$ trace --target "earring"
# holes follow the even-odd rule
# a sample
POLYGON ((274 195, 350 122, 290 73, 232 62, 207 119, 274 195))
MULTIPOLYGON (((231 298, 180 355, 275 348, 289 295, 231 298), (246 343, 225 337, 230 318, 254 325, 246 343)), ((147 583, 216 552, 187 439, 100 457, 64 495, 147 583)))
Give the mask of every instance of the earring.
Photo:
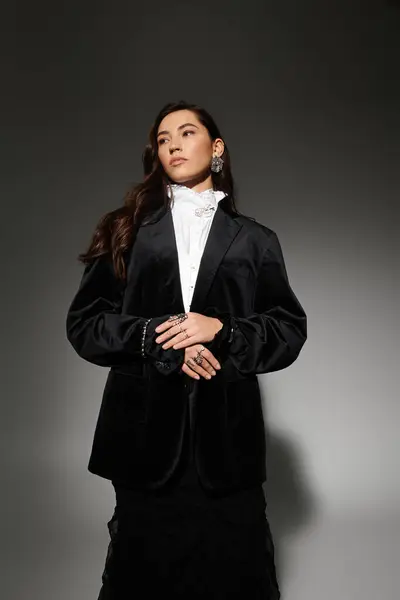
POLYGON ((223 167, 224 162, 222 158, 217 156, 213 156, 212 158, 211 165, 211 169, 212 171, 217 173, 221 171, 223 167))

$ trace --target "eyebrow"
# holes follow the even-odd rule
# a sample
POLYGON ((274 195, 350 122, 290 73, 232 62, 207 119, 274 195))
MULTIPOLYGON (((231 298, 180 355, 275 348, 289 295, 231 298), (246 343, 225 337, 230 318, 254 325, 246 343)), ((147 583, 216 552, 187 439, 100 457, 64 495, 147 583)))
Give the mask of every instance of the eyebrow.
MULTIPOLYGON (((197 128, 198 128, 197 126, 191 123, 186 123, 184 124, 179 126, 178 129, 179 130, 180 130, 187 126, 193 126, 197 128)), ((167 130, 162 130, 164 131, 160 131, 157 135, 157 137, 162 134, 167 134, 170 132, 167 130)))

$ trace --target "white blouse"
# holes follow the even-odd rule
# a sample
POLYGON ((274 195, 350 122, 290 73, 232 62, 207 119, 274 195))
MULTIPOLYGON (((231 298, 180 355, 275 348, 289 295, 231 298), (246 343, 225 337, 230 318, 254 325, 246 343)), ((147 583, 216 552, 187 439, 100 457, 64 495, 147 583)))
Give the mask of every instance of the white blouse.
POLYGON ((226 196, 225 192, 214 191, 212 187, 202 192, 196 192, 182 184, 170 184, 167 188, 168 196, 171 197, 171 188, 172 192, 171 211, 173 220, 178 253, 181 285, 185 311, 190 311, 190 307, 201 259, 211 226, 214 215, 219 201, 226 196))

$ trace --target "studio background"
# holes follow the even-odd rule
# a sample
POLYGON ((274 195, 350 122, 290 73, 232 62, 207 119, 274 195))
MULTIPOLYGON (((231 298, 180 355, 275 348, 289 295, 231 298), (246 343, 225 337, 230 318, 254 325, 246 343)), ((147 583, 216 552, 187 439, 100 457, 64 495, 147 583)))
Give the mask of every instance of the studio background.
POLYGON ((106 523, 111 517, 115 500, 111 483, 86 471, 97 414, 108 370, 83 362, 65 339, 65 316, 84 268, 77 262, 101 214, 120 205, 130 182, 142 180, 141 155, 152 120, 165 102, 183 99, 203 105, 214 116, 230 149, 240 210, 276 231, 282 245, 290 282, 308 316, 308 339, 297 361, 285 371, 260 376, 268 447, 267 510, 275 542, 282 600, 395 600, 398 589, 399 518, 398 437, 398 213, 394 204, 399 187, 391 167, 398 152, 398 80, 400 13, 397 2, 225 2, 160 2, 135 9, 133 2, 71 2, 65 4, 20 2, 3 10, 2 193, 2 447, 2 596, 7 600, 87 600, 97 598, 109 539, 106 523))

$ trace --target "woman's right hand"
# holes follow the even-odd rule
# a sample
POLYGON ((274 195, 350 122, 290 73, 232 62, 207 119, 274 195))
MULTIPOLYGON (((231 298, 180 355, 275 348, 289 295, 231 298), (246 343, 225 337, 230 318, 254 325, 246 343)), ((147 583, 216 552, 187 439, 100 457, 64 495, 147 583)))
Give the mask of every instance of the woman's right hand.
POLYGON ((201 344, 195 344, 192 346, 185 348, 185 356, 183 365, 181 370, 194 379, 200 379, 200 375, 206 379, 211 379, 212 376, 216 375, 216 371, 221 368, 218 361, 210 351, 201 344), (202 362, 200 366, 193 360, 198 354, 201 351, 202 362))

